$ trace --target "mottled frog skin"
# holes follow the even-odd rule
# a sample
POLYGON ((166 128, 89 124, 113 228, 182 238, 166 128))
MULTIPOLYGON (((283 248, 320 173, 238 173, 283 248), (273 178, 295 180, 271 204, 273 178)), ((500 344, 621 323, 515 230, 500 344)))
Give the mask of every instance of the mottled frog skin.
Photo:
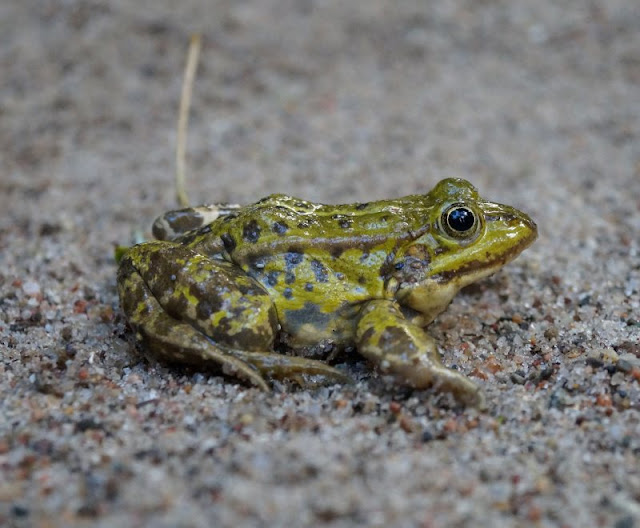
POLYGON ((465 376, 442 365, 435 341, 423 329, 446 307, 459 289, 498 270, 532 243, 538 234, 534 221, 515 208, 482 200, 473 185, 461 179, 446 179, 427 194, 373 202, 342 205, 322 205, 283 195, 272 195, 248 206, 206 206, 169 212, 154 223, 155 240, 129 248, 120 262, 118 286, 122 307, 143 346, 163 359, 200 365, 219 365, 225 372, 267 389, 265 378, 291 378, 304 383, 314 374, 327 381, 347 381, 345 373, 312 356, 353 349, 401 382, 417 388, 433 387, 452 393, 463 404, 480 404, 483 397, 477 386, 465 376), (277 353, 284 345, 296 355, 277 353))

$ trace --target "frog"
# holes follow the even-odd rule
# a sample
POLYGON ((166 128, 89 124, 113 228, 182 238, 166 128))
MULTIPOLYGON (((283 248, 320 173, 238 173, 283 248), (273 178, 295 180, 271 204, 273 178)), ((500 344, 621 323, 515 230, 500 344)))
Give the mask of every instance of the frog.
POLYGON ((276 380, 290 380, 300 384, 349 382, 352 378, 326 358, 355 352, 370 362, 383 375, 413 389, 449 393, 462 405, 484 405, 484 391, 462 373, 443 364, 437 343, 425 330, 463 287, 496 273, 537 239, 537 225, 528 215, 513 207, 484 200, 472 184, 458 177, 440 181, 428 193, 383 200, 337 205, 315 203, 283 194, 272 194, 250 205, 218 204, 184 208, 166 213, 153 222, 154 239, 128 248, 120 260, 117 283, 121 306, 143 349, 160 360, 215 369, 268 392, 276 380))

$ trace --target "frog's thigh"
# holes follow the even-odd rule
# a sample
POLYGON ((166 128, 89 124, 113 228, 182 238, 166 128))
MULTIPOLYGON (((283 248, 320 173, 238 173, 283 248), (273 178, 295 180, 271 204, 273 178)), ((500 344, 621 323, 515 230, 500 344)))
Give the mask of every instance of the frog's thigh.
POLYGON ((275 309, 263 287, 230 263, 206 258, 179 244, 164 242, 150 242, 131 248, 121 263, 118 280, 123 309, 150 349, 165 359, 200 364, 212 361, 265 388, 261 375, 277 378, 298 377, 303 374, 322 375, 330 381, 344 382, 349 380, 344 374, 324 363, 303 358, 286 356, 272 352, 277 320, 275 309))
POLYGON ((132 325, 136 329, 137 337, 147 349, 162 359, 172 362, 182 362, 196 364, 214 364, 221 367, 224 373, 247 381, 267 391, 268 386, 257 369, 253 365, 235 357, 216 345, 205 335, 189 324, 169 316, 149 289, 129 258, 125 258, 120 265, 118 286, 122 307, 132 325))
POLYGON ((272 350, 277 324, 276 311, 267 293, 260 284, 248 276, 238 267, 229 262, 210 259, 180 244, 165 242, 150 242, 132 248, 128 254, 140 276, 162 308, 172 318, 189 324, 208 336, 216 343, 226 348, 254 351, 272 350))
POLYGON ((367 303, 361 313, 358 323, 356 336, 358 349, 361 354, 378 365, 381 371, 393 374, 419 389, 431 387, 450 392, 463 404, 481 405, 483 401, 482 393, 476 385, 464 376, 442 365, 435 341, 421 328, 407 321, 395 303, 387 300, 375 300, 367 303))

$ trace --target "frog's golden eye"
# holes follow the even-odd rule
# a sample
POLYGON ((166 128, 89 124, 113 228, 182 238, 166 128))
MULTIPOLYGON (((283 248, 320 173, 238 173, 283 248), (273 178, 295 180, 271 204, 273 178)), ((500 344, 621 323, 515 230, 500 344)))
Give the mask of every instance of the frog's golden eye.
POLYGON ((467 238, 474 235, 477 231, 479 226, 479 221, 477 216, 471 208, 459 204, 455 204, 445 210, 442 216, 442 225, 447 233, 451 236, 457 238, 467 238))

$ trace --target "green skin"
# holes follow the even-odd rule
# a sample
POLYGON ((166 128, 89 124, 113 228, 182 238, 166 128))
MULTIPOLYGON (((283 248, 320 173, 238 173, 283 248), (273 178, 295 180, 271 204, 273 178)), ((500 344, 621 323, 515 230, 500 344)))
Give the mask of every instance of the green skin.
POLYGON ((535 223, 525 214, 509 206, 483 201, 470 183, 460 179, 446 179, 427 194, 359 204, 321 205, 283 195, 272 195, 250 206, 207 206, 166 213, 154 223, 154 235, 160 239, 133 246, 123 255, 118 274, 118 288, 123 309, 144 346, 162 359, 199 365, 219 365, 226 372, 268 390, 265 378, 289 378, 305 383, 308 375, 317 375, 329 382, 349 380, 341 371, 314 357, 354 347, 382 371, 417 389, 432 387, 452 393, 462 404, 477 405, 484 401, 480 389, 464 375, 442 366, 436 343, 423 328, 445 309, 459 289, 500 269, 533 242, 538 234, 535 223), (274 343, 283 344, 296 353, 292 356, 274 352, 274 343), (466 215, 467 223, 454 221, 461 210, 466 215))

